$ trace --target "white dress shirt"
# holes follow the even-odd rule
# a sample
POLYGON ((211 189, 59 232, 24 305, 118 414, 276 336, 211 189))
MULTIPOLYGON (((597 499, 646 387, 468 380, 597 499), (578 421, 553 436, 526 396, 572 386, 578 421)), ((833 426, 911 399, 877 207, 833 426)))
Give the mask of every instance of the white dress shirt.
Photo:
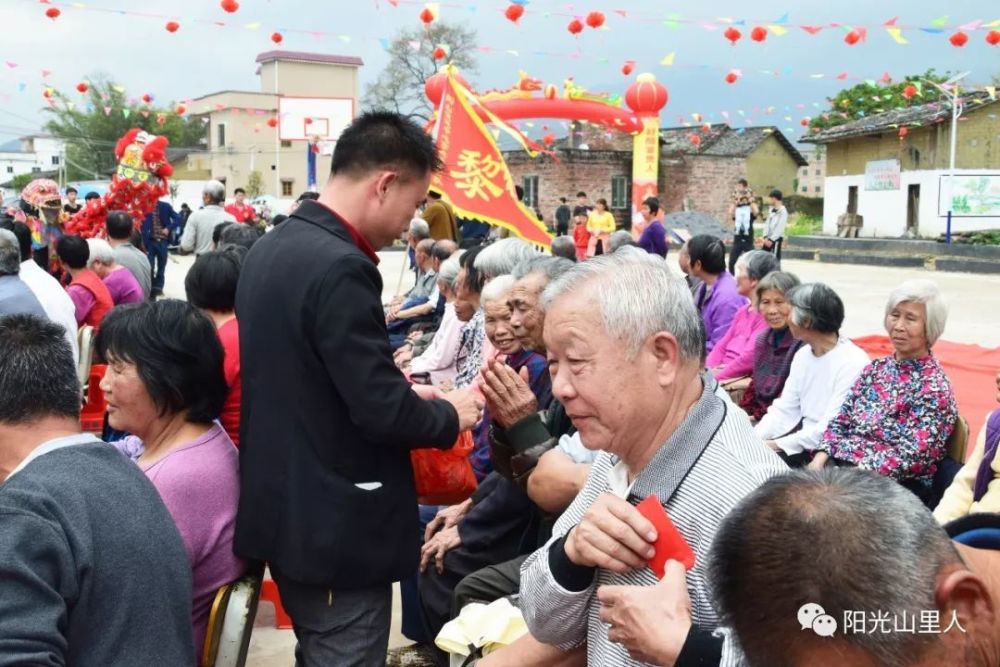
POLYGON ((21 263, 19 277, 29 287, 44 309, 50 320, 62 326, 66 331, 66 337, 72 348, 75 363, 79 363, 79 350, 77 338, 77 324, 74 304, 67 293, 57 280, 40 267, 32 258, 21 263))

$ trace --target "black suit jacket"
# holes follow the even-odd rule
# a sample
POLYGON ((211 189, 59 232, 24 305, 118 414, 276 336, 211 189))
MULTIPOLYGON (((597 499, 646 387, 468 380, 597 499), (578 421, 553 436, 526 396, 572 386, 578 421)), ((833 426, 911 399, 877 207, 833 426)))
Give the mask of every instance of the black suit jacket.
POLYGON ((236 310, 240 325, 242 395, 241 432, 241 495, 236 525, 235 550, 242 557, 269 561, 282 574, 297 581, 340 589, 368 588, 407 577, 417 566, 420 542, 416 499, 409 452, 413 447, 451 447, 458 434, 458 416, 448 402, 420 400, 392 361, 381 302, 382 280, 374 263, 354 242, 343 221, 323 205, 306 200, 291 218, 257 242, 244 263, 237 291, 236 310))

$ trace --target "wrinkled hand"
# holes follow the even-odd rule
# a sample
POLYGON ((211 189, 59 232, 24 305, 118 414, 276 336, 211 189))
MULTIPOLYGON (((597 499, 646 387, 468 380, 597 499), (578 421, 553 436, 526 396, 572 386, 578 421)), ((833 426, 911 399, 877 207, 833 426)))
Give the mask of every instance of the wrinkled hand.
POLYGON ((502 427, 506 428, 538 412, 538 402, 528 384, 529 375, 526 366, 518 373, 505 364, 491 360, 481 372, 482 378, 481 388, 494 420, 502 427))
POLYGON ((608 633, 609 640, 623 645, 633 659, 641 662, 667 666, 673 665, 682 649, 691 626, 691 603, 686 584, 686 575, 683 565, 672 559, 666 563, 664 578, 654 586, 601 586, 596 593, 601 604, 600 619, 610 626, 608 633))
POLYGON ((451 527, 438 532, 433 538, 424 544, 421 550, 420 572, 424 572, 432 558, 435 562, 436 569, 439 574, 443 573, 443 561, 447 552, 461 544, 461 539, 457 527, 451 527))
POLYGON ((653 525, 633 506, 622 498, 606 493, 598 497, 585 514, 580 523, 571 530, 564 546, 567 557, 575 564, 590 567, 597 567, 620 573, 625 573, 643 568, 655 552, 652 544, 658 539, 653 525))
POLYGON ((428 542, 439 529, 446 529, 456 526, 472 507, 473 503, 472 499, 467 499, 461 503, 441 509, 428 524, 425 530, 424 541, 428 542))
POLYGON ((811 471, 818 471, 826 467, 829 457, 826 452, 817 452, 814 457, 807 466, 807 469, 811 471))
POLYGON ((447 401, 452 404, 458 414, 459 424, 459 431, 471 430, 482 418, 483 406, 481 401, 469 389, 464 389, 450 392, 442 396, 447 401))
POLYGON ((415 342, 423 336, 423 331, 413 331, 408 334, 406 341, 415 342))
POLYGON ((412 360, 412 349, 405 349, 405 350, 401 348, 400 352, 395 356, 395 361, 398 366, 404 365, 412 360))

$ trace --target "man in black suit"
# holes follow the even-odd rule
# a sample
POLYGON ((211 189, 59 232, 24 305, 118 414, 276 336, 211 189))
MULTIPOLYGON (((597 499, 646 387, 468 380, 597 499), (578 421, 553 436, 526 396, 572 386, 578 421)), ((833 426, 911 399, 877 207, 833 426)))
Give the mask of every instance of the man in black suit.
POLYGON ((412 574, 418 562, 420 539, 410 449, 452 446, 460 430, 470 429, 480 418, 481 407, 468 391, 415 393, 392 362, 381 301, 382 284, 375 250, 391 243, 407 229, 416 205, 425 197, 432 172, 442 166, 430 138, 415 124, 394 113, 377 112, 361 115, 341 134, 333 155, 331 177, 317 201, 303 201, 286 223, 263 237, 246 257, 237 292, 236 309, 241 325, 242 414, 241 419, 241 493, 234 550, 242 557, 268 561, 297 635, 296 665, 384 666, 390 619, 392 582, 412 574))

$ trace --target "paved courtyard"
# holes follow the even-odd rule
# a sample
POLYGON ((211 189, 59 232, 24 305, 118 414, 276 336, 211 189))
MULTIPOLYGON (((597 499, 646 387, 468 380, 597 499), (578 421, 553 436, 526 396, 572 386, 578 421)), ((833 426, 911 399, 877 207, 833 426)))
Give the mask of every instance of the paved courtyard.
MULTIPOLYGON (((846 309, 845 334, 851 337, 881 333, 885 301, 892 288, 904 280, 919 277, 929 278, 937 282, 945 296, 950 309, 949 320, 943 338, 954 342, 978 344, 987 347, 1000 347, 1000 312, 996 307, 1000 302, 1000 276, 929 272, 922 270, 831 264, 802 261, 785 261, 784 269, 795 273, 804 281, 822 281, 835 289, 844 300, 846 309)), ((292 630, 275 630, 273 609, 268 603, 261 603, 247 662, 249 667, 285 667, 293 664, 292 654, 295 642, 292 630)), ((405 254, 400 252, 382 252, 380 267, 384 283, 383 297, 387 298, 395 294, 402 275, 402 284, 407 287, 412 278, 404 272, 405 254)), ((194 258, 171 256, 167 277, 166 295, 170 297, 184 298, 183 278, 194 258)), ((410 643, 400 634, 400 612, 397 586, 394 603, 390 647, 401 646, 410 643)), ((667 260, 676 268, 676 258, 667 260)))

